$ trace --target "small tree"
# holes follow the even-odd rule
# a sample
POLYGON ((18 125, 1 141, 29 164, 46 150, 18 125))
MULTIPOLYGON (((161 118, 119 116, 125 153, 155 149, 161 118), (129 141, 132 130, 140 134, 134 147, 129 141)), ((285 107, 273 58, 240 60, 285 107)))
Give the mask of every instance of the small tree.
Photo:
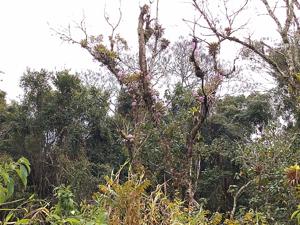
POLYGON ((256 59, 260 62, 269 67, 271 73, 282 87, 281 95, 285 95, 292 100, 295 107, 299 109, 300 103, 299 99, 300 93, 300 65, 299 54, 300 22, 296 11, 300 9, 300 3, 296 0, 287 1, 283 0, 278 1, 262 0, 251 1, 247 0, 241 1, 237 5, 235 1, 221 0, 213 3, 202 0, 192 0, 191 2, 199 15, 201 20, 195 22, 195 26, 200 27, 201 31, 205 31, 205 35, 199 35, 199 38, 203 38, 207 41, 207 36, 214 37, 214 39, 223 44, 227 41, 235 43, 239 45, 243 48, 244 56, 247 55, 252 61, 256 59), (276 26, 276 31, 280 39, 275 43, 267 43, 265 39, 258 40, 251 37, 251 35, 243 37, 243 32, 248 24, 243 22, 247 16, 246 12, 250 13, 247 7, 254 7, 255 5, 264 8, 268 17, 272 19, 276 26), (218 13, 217 10, 212 11, 212 8, 216 9, 217 4, 221 12, 218 13), (219 15, 222 19, 218 18, 219 15))
MULTIPOLYGON (((79 45, 86 50, 103 66, 115 77, 122 89, 128 96, 131 102, 131 121, 121 117, 121 125, 118 125, 119 132, 124 141, 130 160, 135 171, 138 171, 141 166, 140 152, 149 138, 149 127, 159 135, 158 143, 159 148, 163 153, 165 164, 169 164, 171 156, 170 138, 166 136, 165 132, 161 132, 166 125, 163 117, 167 113, 168 107, 159 97, 159 90, 155 89, 155 85, 164 74, 158 74, 157 66, 159 57, 165 52, 169 45, 169 41, 163 37, 164 30, 159 23, 158 16, 158 2, 157 0, 156 11, 156 16, 154 17, 150 14, 151 5, 145 5, 140 8, 137 24, 137 34, 138 38, 137 47, 138 51, 137 55, 136 70, 132 70, 131 64, 125 64, 124 53, 127 49, 127 43, 120 35, 116 35, 115 32, 119 24, 120 20, 114 25, 106 18, 112 29, 112 33, 109 37, 109 43, 106 45, 103 40, 103 35, 96 36, 89 36, 83 23, 82 22, 80 28, 84 35, 83 40, 74 40, 70 33, 58 33, 62 39, 79 45)), ((184 134, 185 167, 183 172, 182 183, 187 189, 187 198, 190 205, 195 204, 194 195, 194 183, 198 179, 194 169, 196 167, 199 171, 197 160, 194 159, 194 146, 196 141, 196 137, 209 114, 214 102, 217 97, 216 93, 223 80, 231 76, 235 71, 235 66, 226 71, 219 60, 219 46, 220 42, 214 42, 210 44, 206 55, 199 53, 202 44, 202 40, 196 37, 194 30, 190 42, 183 42, 183 47, 189 51, 188 56, 176 55, 183 58, 180 63, 185 63, 190 64, 189 71, 183 71, 191 74, 181 74, 182 78, 186 76, 191 77, 193 72, 194 79, 198 80, 198 85, 194 85, 194 97, 198 102, 192 113, 192 124, 189 117, 182 122, 188 124, 189 128, 184 134)))

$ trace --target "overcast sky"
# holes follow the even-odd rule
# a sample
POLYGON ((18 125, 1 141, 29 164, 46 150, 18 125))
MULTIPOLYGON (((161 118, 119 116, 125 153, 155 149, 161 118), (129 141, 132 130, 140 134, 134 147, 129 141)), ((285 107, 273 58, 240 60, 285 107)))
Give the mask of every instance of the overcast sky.
MULTIPOLYGON (((104 17, 104 5, 112 19, 116 19, 111 15, 117 15, 119 4, 119 0, 7 0, 0 0, 1 4, 0 11, 0 27, 1 31, 0 40, 0 70, 5 73, 0 75, 0 89, 6 91, 8 100, 15 99, 22 93, 18 87, 20 78, 25 71, 27 67, 37 69, 45 68, 51 70, 71 69, 74 71, 84 71, 88 69, 97 70, 100 66, 93 61, 89 54, 78 46, 62 42, 54 33, 51 28, 57 29, 67 27, 69 24, 74 27, 74 22, 79 22, 85 15, 88 32, 95 35, 100 34, 107 34, 108 26, 105 22, 104 17)), ((166 37, 172 41, 176 40, 181 35, 187 36, 190 28, 181 20, 184 18, 191 18, 194 13, 190 0, 160 0, 160 8, 159 17, 160 21, 166 29, 166 37)), ((121 6, 123 15, 119 30, 118 31, 132 44, 137 40, 136 31, 139 6, 150 1, 142 0, 122 0, 121 6)), ((258 29, 264 30, 270 27, 270 24, 262 24, 258 29)))
MULTIPOLYGON (((117 14, 119 5, 119 0, 20 0, 1 0, 0 15, 0 27, 1 31, 0 40, 0 70, 6 74, 0 74, 0 89, 6 91, 8 99, 14 99, 21 93, 18 87, 20 77, 28 67, 37 69, 44 68, 51 70, 58 70, 66 68, 70 68, 74 71, 83 71, 89 69, 97 70, 98 66, 84 50, 77 46, 61 42, 57 36, 50 29, 66 27, 69 25, 74 26, 74 22, 79 22, 85 15, 88 31, 92 34, 98 34, 108 32, 108 27, 104 20, 104 5, 110 15, 117 14)), ((191 12, 191 5, 181 0, 172 0, 172 5, 168 7, 170 0, 161 0, 160 11, 160 18, 165 27, 167 27, 166 33, 169 38, 173 39, 177 36, 185 34, 187 28, 183 25, 182 18, 187 17, 191 12)), ((130 0, 122 0, 122 6, 123 17, 119 31, 127 40, 136 41, 136 36, 137 18, 139 11, 139 6, 148 1, 130 0)))

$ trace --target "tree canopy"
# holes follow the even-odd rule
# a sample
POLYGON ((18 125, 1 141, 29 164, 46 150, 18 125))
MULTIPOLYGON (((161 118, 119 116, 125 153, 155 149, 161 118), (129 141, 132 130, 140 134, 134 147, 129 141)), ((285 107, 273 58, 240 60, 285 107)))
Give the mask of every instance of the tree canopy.
POLYGON ((0 212, 1 224, 117 224, 131 225, 140 224, 226 224, 300 224, 299 198, 300 176, 299 157, 300 91, 299 40, 300 30, 298 17, 300 6, 297 0, 282 0, 273 5, 273 1, 256 0, 275 23, 280 39, 270 43, 243 36, 246 23, 236 27, 253 2, 246 0, 236 2, 225 0, 218 0, 218 8, 214 3, 202 0, 190 0, 199 19, 186 22, 192 32, 181 37, 174 44, 164 37, 165 30, 158 17, 159 0, 141 6, 137 21, 137 42, 135 48, 130 48, 122 35, 117 33, 122 14, 116 24, 110 22, 109 17, 105 18, 111 29, 111 33, 94 35, 87 32, 84 21, 77 26, 83 35, 82 39, 75 39, 70 32, 56 32, 61 39, 76 45, 89 53, 101 68, 99 74, 75 73, 70 70, 53 71, 28 69, 21 78, 20 85, 24 92, 20 101, 6 102, 5 93, 0 91, 0 212), (241 77, 246 76, 241 63, 249 65, 261 76, 272 75, 277 86, 264 92, 254 88, 235 93, 224 93, 226 85, 238 86, 241 77), (223 48, 229 43, 236 43, 240 48, 239 54, 229 62, 223 60, 223 48), (282 17, 277 14, 281 7, 287 12, 282 17), (106 78, 90 82, 95 77, 106 78))

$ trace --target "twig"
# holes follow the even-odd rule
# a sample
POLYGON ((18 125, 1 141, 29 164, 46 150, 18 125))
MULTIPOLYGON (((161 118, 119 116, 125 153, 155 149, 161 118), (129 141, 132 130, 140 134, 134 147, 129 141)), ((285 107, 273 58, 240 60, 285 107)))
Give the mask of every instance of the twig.
POLYGON ((232 210, 230 214, 230 218, 232 219, 234 218, 235 210, 236 212, 237 202, 238 198, 242 193, 252 182, 252 180, 249 181, 239 189, 235 195, 234 194, 233 201, 233 206, 232 210))

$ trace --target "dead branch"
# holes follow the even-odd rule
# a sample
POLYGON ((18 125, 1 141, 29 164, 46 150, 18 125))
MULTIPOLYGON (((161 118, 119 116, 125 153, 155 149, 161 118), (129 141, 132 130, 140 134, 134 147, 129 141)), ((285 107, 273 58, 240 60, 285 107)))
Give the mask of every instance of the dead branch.
POLYGON ((232 219, 234 218, 235 210, 236 212, 237 202, 238 198, 242 193, 252 182, 252 180, 249 181, 240 188, 234 196, 233 199, 233 207, 230 214, 230 218, 232 219))
MULTIPOLYGON (((119 26, 122 19, 122 16, 121 5, 118 10, 119 14, 118 18, 116 23, 114 25, 111 21, 110 23, 110 19, 107 13, 106 12, 106 6, 105 4, 104 11, 104 17, 108 25, 110 26, 111 30, 111 35, 109 36, 111 51, 115 50, 114 49, 114 45, 115 43, 114 38, 114 34, 116 30, 119 26)), ((120 1, 120 6, 121 4, 121 0, 120 1)))

